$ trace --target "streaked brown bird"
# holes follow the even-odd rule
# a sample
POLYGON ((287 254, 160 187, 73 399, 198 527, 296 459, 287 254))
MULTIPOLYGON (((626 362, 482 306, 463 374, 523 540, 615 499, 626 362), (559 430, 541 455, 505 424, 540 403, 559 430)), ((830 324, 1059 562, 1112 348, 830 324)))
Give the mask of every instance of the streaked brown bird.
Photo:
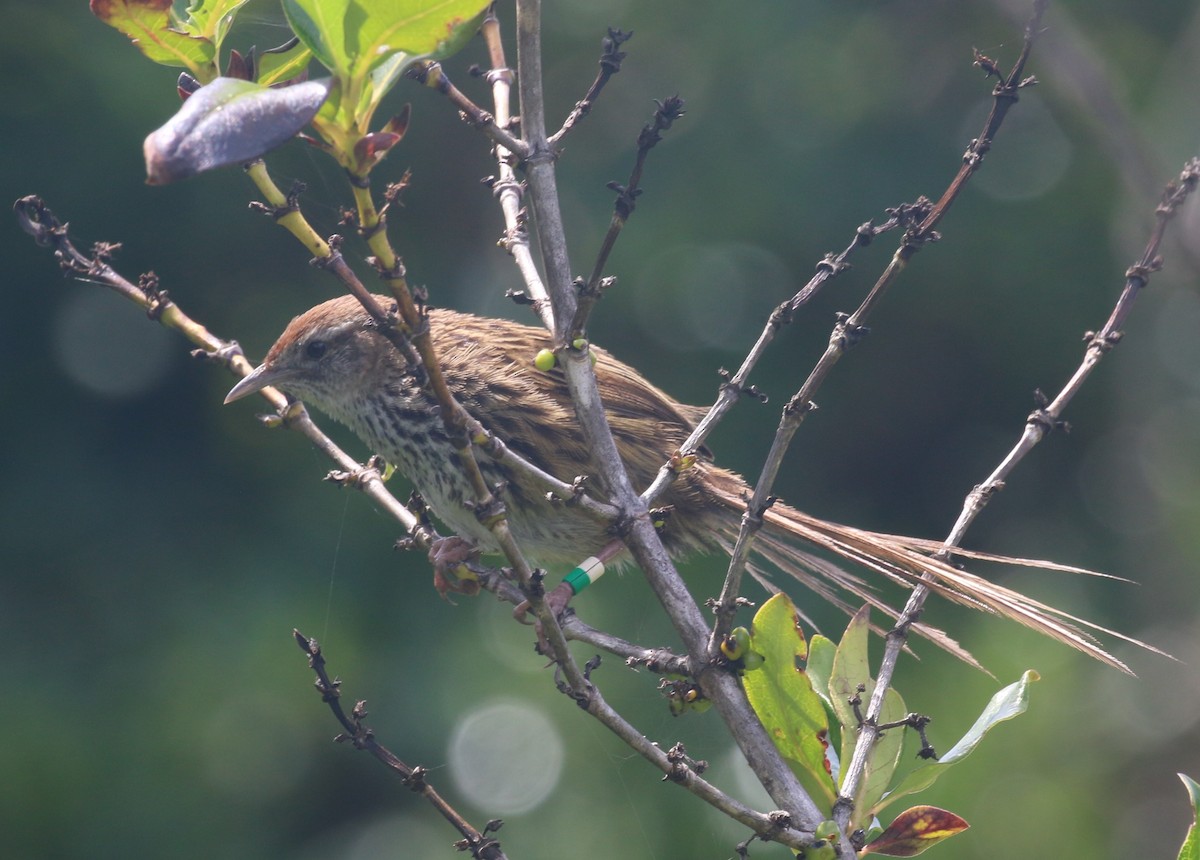
MULTIPOLYGON (((410 479, 436 515, 455 532, 486 553, 499 550, 467 504, 473 495, 445 433, 435 400, 422 386, 403 355, 378 331, 356 298, 345 296, 320 304, 291 321, 259 367, 228 392, 226 404, 272 385, 342 422, 410 479)), ((431 335, 449 387, 460 404, 487 429, 525 459, 562 479, 594 473, 561 369, 543 371, 534 366, 534 355, 553 344, 545 329, 434 308, 427 313, 431 335)), ((865 579, 807 551, 818 548, 909 587, 925 574, 933 591, 955 602, 1010 618, 1124 671, 1130 671, 1076 624, 1111 632, 928 556, 940 543, 877 533, 828 522, 778 502, 765 512, 765 526, 755 544, 759 556, 848 612, 847 594, 893 614, 865 579)), ((596 375, 616 442, 635 488, 647 487, 661 467, 680 447, 705 410, 680 404, 610 354, 594 346, 596 375)), ((565 572, 610 541, 605 526, 579 510, 547 502, 544 492, 505 467, 481 455, 480 465, 489 483, 501 483, 511 531, 534 565, 565 572)), ((737 534, 749 487, 742 477, 703 458, 681 473, 660 502, 675 509, 661 536, 672 557, 730 549, 737 534)), ((969 662, 975 662, 959 645, 934 628, 918 626, 921 633, 969 662)), ((981 558, 1086 573, 1051 563, 974 554, 981 558)), ((378 295, 380 306, 393 307, 391 300, 378 295)))

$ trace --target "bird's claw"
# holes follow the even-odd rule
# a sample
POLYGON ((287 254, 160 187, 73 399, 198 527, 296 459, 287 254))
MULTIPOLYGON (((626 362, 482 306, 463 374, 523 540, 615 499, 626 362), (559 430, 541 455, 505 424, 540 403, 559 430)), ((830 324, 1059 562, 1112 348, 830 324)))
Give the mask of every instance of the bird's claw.
MULTIPOLYGON (((556 618, 560 616, 567 607, 575 592, 567 583, 563 582, 545 595, 544 601, 556 618)), ((516 606, 513 611, 513 617, 520 623, 526 625, 535 625, 539 622, 527 618, 531 605, 530 600, 525 600, 516 606)))
MULTIPOLYGON (((545 594, 544 599, 547 607, 556 619, 561 617, 575 593, 573 588, 564 581, 551 591, 545 594)), ((528 618, 528 612, 531 606, 530 601, 526 600, 514 607, 513 616, 520 624, 533 625, 536 629, 539 653, 549 654, 549 644, 545 637, 540 621, 528 618)))
POLYGON ((452 603, 447 594, 451 592, 468 596, 475 596, 480 590, 480 585, 476 576, 465 563, 479 556, 479 551, 471 543, 457 536, 436 538, 429 550, 429 559, 434 568, 434 587, 442 598, 452 603))

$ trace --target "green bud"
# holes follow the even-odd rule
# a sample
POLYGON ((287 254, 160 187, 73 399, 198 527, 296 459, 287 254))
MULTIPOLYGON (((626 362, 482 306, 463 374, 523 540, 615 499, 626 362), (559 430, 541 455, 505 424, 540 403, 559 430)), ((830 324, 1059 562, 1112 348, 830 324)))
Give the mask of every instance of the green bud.
POLYGON ((745 671, 753 671, 761 668, 765 662, 765 658, 761 653, 750 650, 743 655, 742 660, 743 667, 745 671))
POLYGON ((721 641, 720 650, 725 657, 732 661, 741 659, 749 647, 750 641, 749 631, 744 627, 736 627, 721 641))
POLYGON ((534 358, 534 364, 536 368, 542 371, 547 372, 553 369, 556 364, 556 357, 553 351, 546 347, 538 352, 534 358))

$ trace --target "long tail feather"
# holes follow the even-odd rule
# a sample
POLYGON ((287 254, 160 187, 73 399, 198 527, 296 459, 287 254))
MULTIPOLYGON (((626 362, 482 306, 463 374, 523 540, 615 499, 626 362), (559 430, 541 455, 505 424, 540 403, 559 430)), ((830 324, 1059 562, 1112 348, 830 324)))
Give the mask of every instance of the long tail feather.
MULTIPOLYGON (((1104 633, 1164 656, 1171 656, 1143 642, 1016 592, 928 555, 942 548, 938 542, 877 533, 825 521, 778 503, 764 513, 765 528, 756 543, 760 555, 836 606, 849 609, 842 591, 896 616, 896 611, 888 608, 865 580, 795 546, 797 539, 875 572, 908 589, 921 582, 933 592, 955 603, 1010 619, 1131 675, 1129 667, 1104 648, 1088 630, 1104 633)), ((964 550, 955 554, 982 560, 1119 579, 1085 569, 1030 559, 1016 558, 964 550)), ((961 645, 933 627, 915 631, 972 665, 980 665, 961 645)), ((740 493, 714 488, 725 503, 739 512, 746 508, 740 493)))

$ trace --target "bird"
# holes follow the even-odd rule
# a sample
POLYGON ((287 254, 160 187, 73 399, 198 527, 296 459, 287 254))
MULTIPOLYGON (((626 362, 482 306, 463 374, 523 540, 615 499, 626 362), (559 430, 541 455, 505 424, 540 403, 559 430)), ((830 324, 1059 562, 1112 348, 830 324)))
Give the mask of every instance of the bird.
MULTIPOLYGON (((483 554, 499 552, 493 533, 474 515, 471 490, 421 370, 388 340, 354 296, 348 294, 323 302, 292 319, 258 366, 231 389, 224 401, 229 404, 271 385, 352 429, 363 443, 409 479, 435 515, 461 539, 483 554)), ((1101 646, 1089 629, 1142 643, 1028 597, 934 556, 940 542, 875 532, 825 520, 778 501, 765 510, 750 572, 774 592, 771 566, 790 576, 821 598, 852 614, 859 600, 896 616, 864 572, 910 587, 920 581, 949 601, 1016 621, 1127 673, 1129 668, 1101 646), (839 564, 816 552, 838 557, 839 564)), ((434 348, 449 389, 462 407, 513 451, 542 470, 569 481, 575 476, 595 475, 562 369, 534 358, 554 345, 551 334, 542 328, 440 308, 424 310, 434 348)), ((640 492, 681 447, 706 410, 680 403, 604 349, 591 344, 596 378, 616 446, 635 488, 640 492)), ((571 568, 614 540, 609 526, 577 508, 551 502, 543 489, 509 467, 480 455, 480 469, 490 485, 498 486, 513 537, 535 565, 548 570, 571 568)), ((697 554, 731 551, 750 491, 741 475, 717 465, 703 448, 688 468, 681 470, 659 503, 673 511, 660 532, 665 547, 675 561, 697 554)), ((975 666, 971 653, 938 629, 918 622, 915 631, 975 666)), ((1082 573, 1093 572, 1048 562, 957 550, 965 556, 1082 573)), ((589 478, 588 488, 603 497, 608 489, 599 475, 589 478)), ((619 553, 609 568, 630 564, 628 552, 619 553)), ((391 298, 375 296, 381 308, 396 307, 391 298)))

